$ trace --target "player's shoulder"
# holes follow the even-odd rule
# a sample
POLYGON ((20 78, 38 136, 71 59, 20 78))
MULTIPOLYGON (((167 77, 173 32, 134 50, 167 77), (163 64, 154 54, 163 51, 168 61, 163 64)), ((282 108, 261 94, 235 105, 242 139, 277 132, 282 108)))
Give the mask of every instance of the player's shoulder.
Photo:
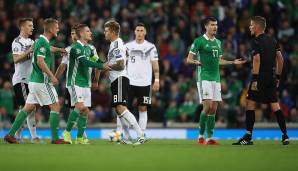
POLYGON ((124 44, 124 43, 122 39, 121 38, 117 38, 116 40, 111 43, 111 47, 114 48, 119 48, 125 45, 124 44))
POLYGON ((125 44, 126 47, 129 48, 130 48, 130 47, 135 45, 135 40, 131 40, 133 41, 130 41, 126 43, 125 44))
POLYGON ((155 45, 149 41, 147 40, 145 40, 144 43, 144 45, 148 47, 148 48, 152 48, 156 46, 155 45))
POLYGON ((20 42, 21 37, 20 36, 16 37, 13 41, 12 44, 18 44, 22 45, 21 40, 20 42))

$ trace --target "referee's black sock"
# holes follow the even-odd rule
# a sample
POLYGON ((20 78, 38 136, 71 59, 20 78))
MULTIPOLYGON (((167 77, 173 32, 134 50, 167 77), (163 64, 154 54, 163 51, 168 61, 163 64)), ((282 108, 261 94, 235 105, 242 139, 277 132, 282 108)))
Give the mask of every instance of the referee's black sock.
POLYGON ((278 124, 280 128, 280 129, 285 136, 287 133, 287 131, 285 119, 282 111, 280 110, 276 110, 278 111, 274 112, 276 116, 278 124))
POLYGON ((248 134, 252 135, 252 131, 254 126, 255 118, 255 111, 253 110, 247 110, 246 113, 246 129, 248 134))

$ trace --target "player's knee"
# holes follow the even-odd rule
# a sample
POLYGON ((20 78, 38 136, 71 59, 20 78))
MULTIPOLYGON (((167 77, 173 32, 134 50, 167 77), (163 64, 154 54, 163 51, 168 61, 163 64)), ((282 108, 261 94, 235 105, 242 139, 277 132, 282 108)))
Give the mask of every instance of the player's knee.
POLYGON ((139 106, 138 108, 139 112, 146 112, 147 110, 147 106, 139 106))
POLYGON ((269 104, 271 105, 271 110, 274 112, 278 111, 279 109, 280 111, 280 107, 279 103, 275 102, 277 103, 273 103, 269 104))
POLYGON ((51 105, 50 106, 51 111, 58 112, 60 112, 60 107, 59 103, 55 103, 51 105))
POLYGON ((122 105, 117 105, 115 109, 118 116, 119 115, 120 115, 127 109, 126 106, 122 105))
POLYGON ((35 109, 35 105, 29 104, 25 104, 24 108, 23 109, 25 112, 30 113, 35 109))
POLYGON ((79 110, 80 113, 83 114, 81 113, 86 113, 86 111, 88 108, 83 105, 85 104, 81 103, 76 103, 75 106, 76 109, 79 110))

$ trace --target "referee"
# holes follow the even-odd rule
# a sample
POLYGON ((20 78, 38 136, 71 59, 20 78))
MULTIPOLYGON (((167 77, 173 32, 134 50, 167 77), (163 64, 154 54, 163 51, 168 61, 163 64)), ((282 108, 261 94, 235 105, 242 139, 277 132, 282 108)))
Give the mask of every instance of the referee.
POLYGON ((250 29, 251 35, 254 35, 255 37, 252 42, 252 57, 253 61, 252 72, 252 80, 249 87, 246 103, 246 132, 244 136, 232 145, 252 145, 252 132, 255 120, 255 115, 256 103, 270 104, 272 110, 277 117, 277 121, 282 132, 282 145, 289 145, 289 137, 287 136, 287 132, 286 125, 283 113, 278 102, 277 93, 277 89, 282 71, 283 65, 283 58, 280 47, 275 39, 263 33, 266 27, 266 21, 264 17, 258 16, 254 16, 251 20, 250 25, 250 29))

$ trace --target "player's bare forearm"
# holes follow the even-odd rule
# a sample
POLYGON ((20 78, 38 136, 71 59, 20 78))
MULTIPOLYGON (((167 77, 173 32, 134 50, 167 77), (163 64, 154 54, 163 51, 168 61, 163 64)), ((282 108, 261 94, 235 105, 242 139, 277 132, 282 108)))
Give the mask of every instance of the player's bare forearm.
POLYGON ((94 82, 98 83, 99 81, 100 74, 100 70, 96 69, 95 68, 95 73, 94 82))
POLYGON ((230 65, 231 64, 238 65, 246 63, 246 60, 241 59, 243 58, 239 59, 236 59, 232 61, 230 61, 226 60, 221 57, 220 56, 219 63, 221 65, 230 65))
POLYGON ((120 71, 124 69, 125 67, 124 60, 120 60, 115 63, 117 64, 110 65, 110 68, 113 70, 120 71))
POLYGON ((186 58, 186 63, 192 65, 200 65, 200 62, 198 60, 194 60, 194 55, 191 53, 189 53, 187 59, 186 58))
POLYGON ((42 57, 37 57, 37 63, 40 69, 49 76, 52 77, 54 77, 53 73, 52 73, 46 64, 45 65, 44 58, 42 57))
POLYGON ((221 58, 219 60, 219 65, 227 65, 234 64, 233 61, 229 61, 221 58))
POLYGON ((283 66, 283 62, 284 62, 282 54, 280 51, 277 51, 276 54, 276 73, 277 75, 281 75, 282 74, 283 66))
POLYGON ((23 53, 22 54, 16 55, 17 54, 13 55, 14 64, 15 63, 19 63, 25 61, 29 59, 28 56, 32 51, 31 47, 30 49, 29 49, 23 53))
POLYGON ((66 64, 62 63, 61 63, 57 69, 55 75, 56 78, 59 79, 65 70, 66 66, 66 64))
POLYGON ((58 52, 62 53, 66 53, 66 50, 64 48, 60 48, 51 46, 50 49, 51 52, 53 53, 58 52))
POLYGON ((253 57, 253 63, 252 74, 257 75, 259 74, 260 62, 260 56, 261 55, 257 54, 253 57))
POLYGON ((159 80, 159 65, 157 59, 156 61, 152 61, 152 66, 154 74, 154 78, 159 80))

